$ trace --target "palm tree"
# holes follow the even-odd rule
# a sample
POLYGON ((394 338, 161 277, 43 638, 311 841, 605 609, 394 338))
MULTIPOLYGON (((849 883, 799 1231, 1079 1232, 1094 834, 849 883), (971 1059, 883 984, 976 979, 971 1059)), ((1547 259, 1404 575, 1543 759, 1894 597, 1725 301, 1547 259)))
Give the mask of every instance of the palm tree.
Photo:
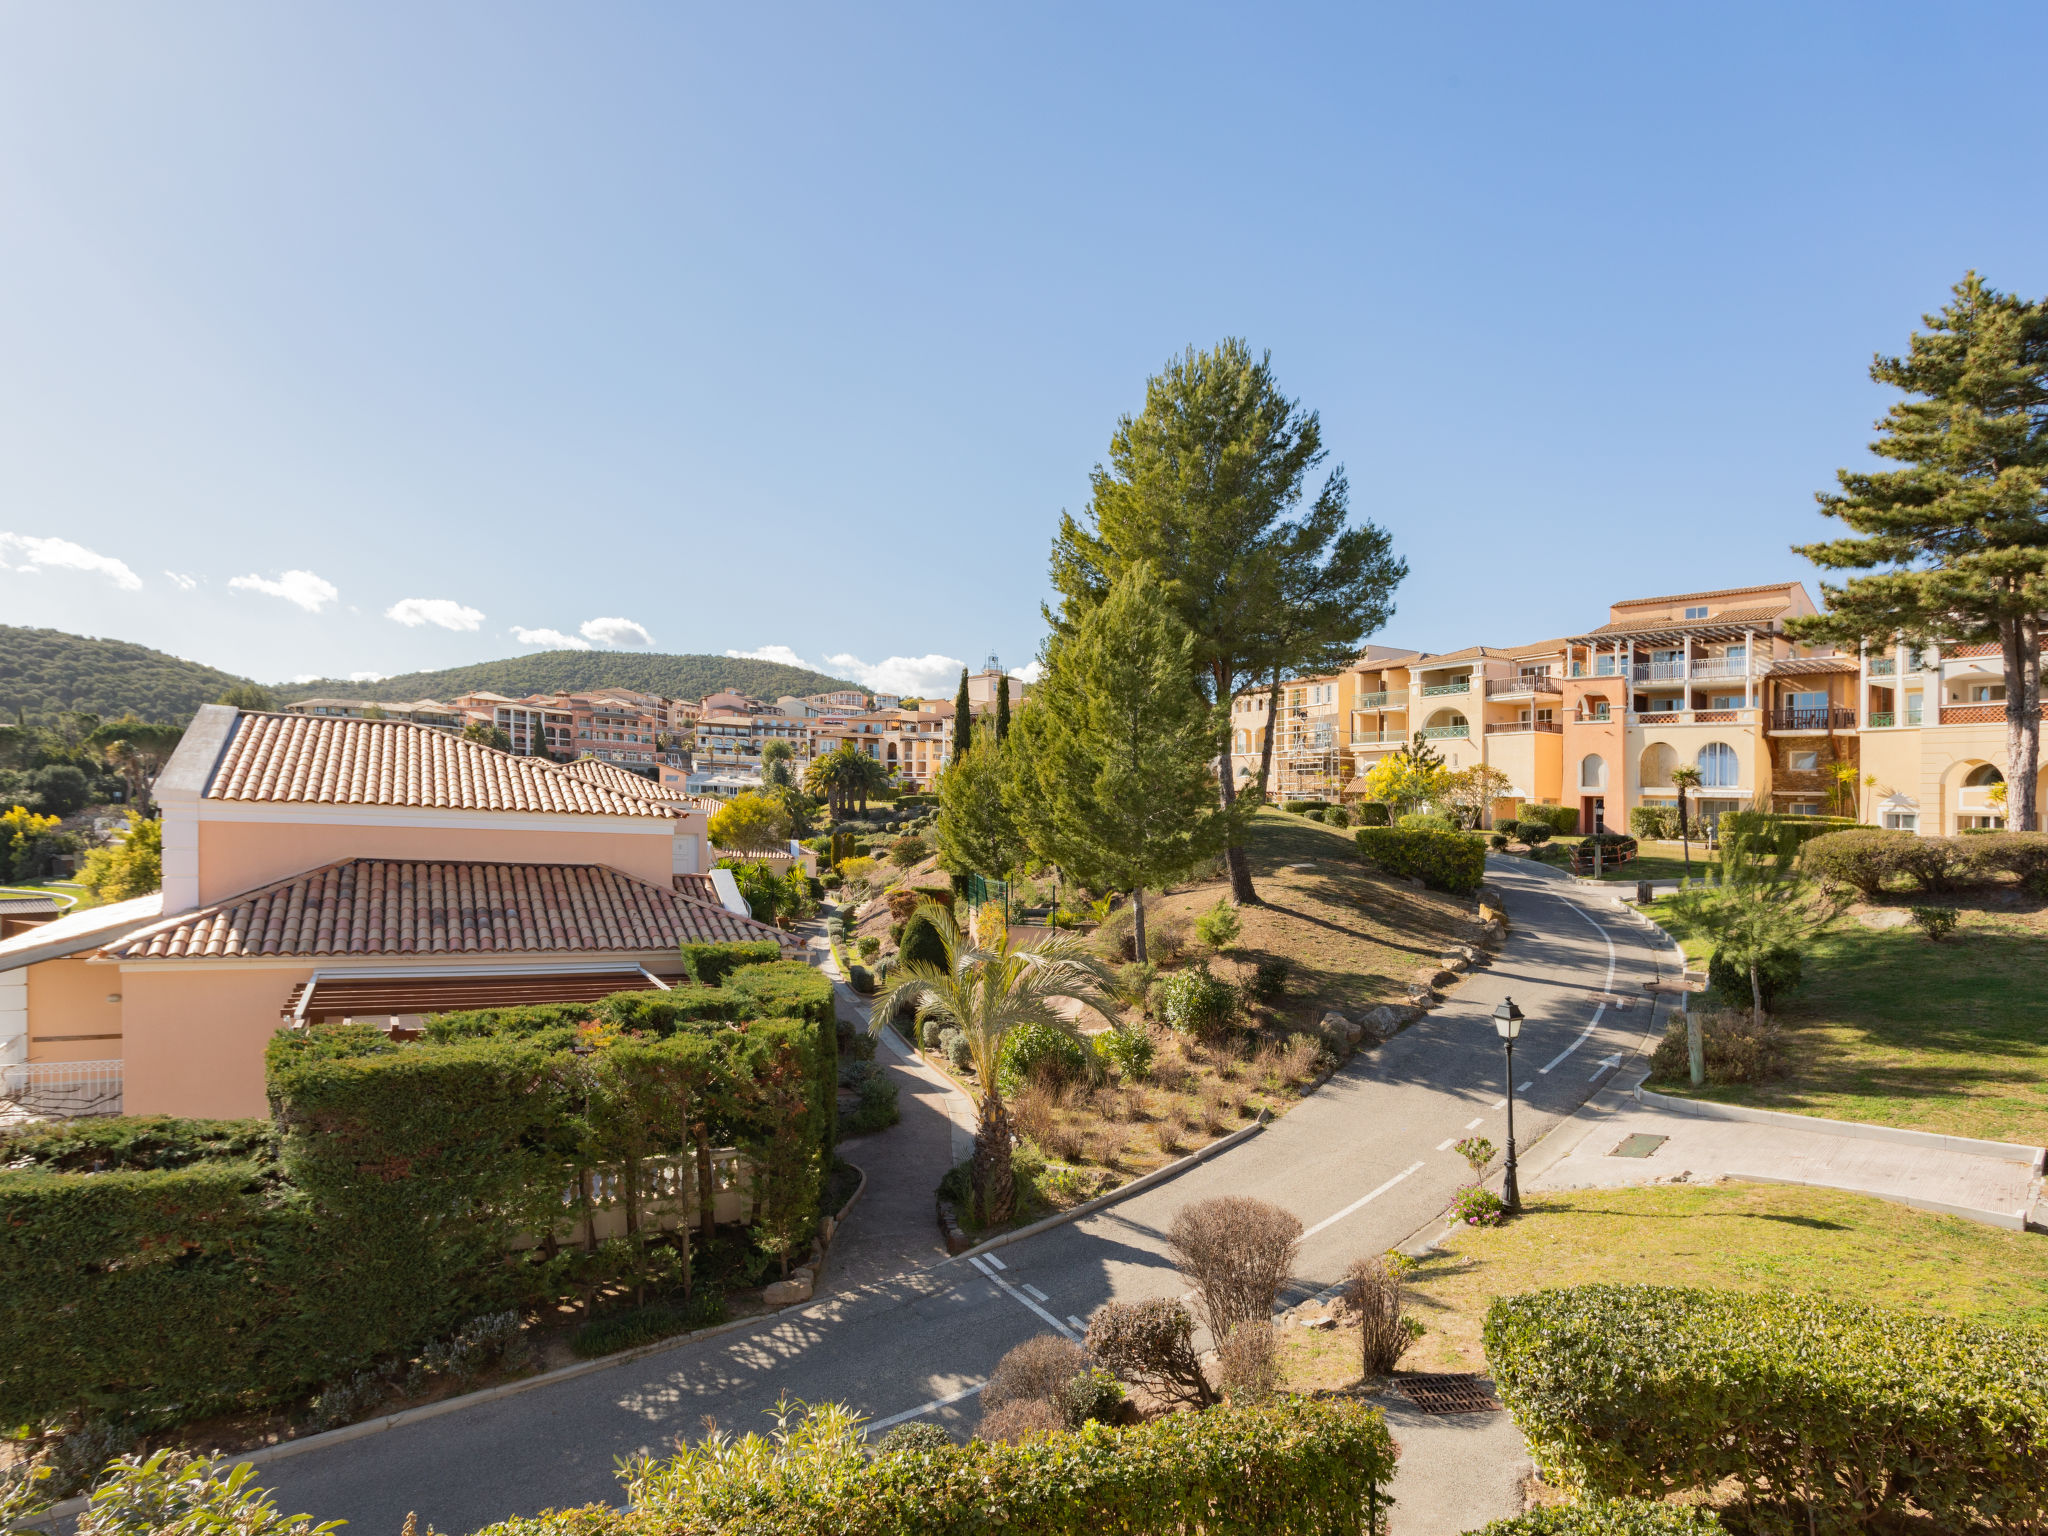
POLYGON ((860 784, 863 771, 860 764, 867 759, 849 742, 843 742, 835 751, 814 757, 806 771, 805 787, 813 796, 826 802, 833 820, 839 820, 850 807, 852 799, 860 784))
POLYGON ((1670 776, 1677 793, 1678 822, 1683 848, 1685 880, 1689 884, 1690 874, 1689 824, 1687 814, 1686 798, 1689 792, 1701 783, 1701 774, 1697 766, 1681 765, 1672 768, 1670 776))
POLYGON ((919 960, 899 962, 871 1007, 870 1030, 874 1033, 904 1005, 913 1006, 919 1026, 928 1019, 959 1029, 967 1043, 980 1092, 972 1185, 979 1219, 988 1224, 1009 1221, 1015 1206, 1009 1124, 998 1078, 1004 1043, 1013 1029, 1042 1023, 1078 1040, 1077 1026, 1053 1007, 1054 1000, 1069 999, 1109 1019, 1106 1007, 1115 981, 1078 935, 1054 934, 1029 950, 1013 946, 995 903, 978 917, 979 941, 963 933, 947 908, 927 899, 918 905, 909 923, 924 919, 938 935, 947 960, 943 967, 919 960))
POLYGON ((851 793, 858 795, 860 809, 863 815, 867 812, 869 796, 887 790, 893 782, 892 776, 879 760, 855 749, 849 744, 840 749, 849 753, 851 760, 849 776, 851 793))

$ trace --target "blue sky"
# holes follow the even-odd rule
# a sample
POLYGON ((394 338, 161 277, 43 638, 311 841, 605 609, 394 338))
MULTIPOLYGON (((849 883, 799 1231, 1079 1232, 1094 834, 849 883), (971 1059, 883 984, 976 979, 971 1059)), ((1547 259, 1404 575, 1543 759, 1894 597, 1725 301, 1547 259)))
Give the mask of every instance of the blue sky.
POLYGON ((1236 333, 1271 351, 1283 386, 1317 410, 1360 513, 1388 526, 1413 569, 1383 640, 1437 649, 1547 637, 1599 621, 1611 598, 1813 576, 1787 545, 1823 533, 1811 496, 1860 455, 1885 397, 1865 376, 1968 267, 2025 294, 2048 289, 2036 100, 2048 9, 2024 5, 753 7, 184 3, 0 7, 0 620, 132 639, 266 679, 445 666, 553 644, 787 653, 882 686, 927 687, 963 659, 1032 657, 1057 513, 1080 508, 1115 421, 1171 352, 1236 333))

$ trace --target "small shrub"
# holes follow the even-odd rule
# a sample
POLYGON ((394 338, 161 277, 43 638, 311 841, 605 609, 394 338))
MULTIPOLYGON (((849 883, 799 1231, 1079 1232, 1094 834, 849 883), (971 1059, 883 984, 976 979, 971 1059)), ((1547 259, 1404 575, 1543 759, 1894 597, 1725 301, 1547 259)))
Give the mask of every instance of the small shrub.
POLYGON ((1501 1198, 1480 1184, 1461 1187, 1453 1201, 1448 1214, 1456 1221, 1472 1226, 1496 1226, 1506 1218, 1501 1198))
POLYGON ((1249 1197, 1224 1196, 1191 1203, 1178 1212, 1168 1234, 1168 1253, 1176 1267, 1197 1291, 1198 1301, 1213 1338, 1226 1339, 1239 1323, 1268 1321, 1281 1286, 1286 1283, 1299 1248, 1303 1228, 1299 1219, 1281 1208, 1249 1197))
POLYGON ((1008 1401, 985 1409, 976 1431, 976 1438, 991 1444, 1026 1445, 1046 1438, 1066 1428, 1059 1411, 1049 1402, 1039 1399, 1022 1399, 1008 1401))
POLYGON ((1325 822, 1328 813, 1327 808, 1319 805, 1310 808, 1302 813, 1306 819, 1318 822, 1325 822))
POLYGON ((1504 834, 1496 832, 1490 835, 1488 840, 1490 848, 1496 852, 1505 852, 1509 846, 1509 838, 1504 834))
POLYGON ((862 995, 872 995, 876 989, 875 975, 865 966, 857 963, 852 966, 848 979, 850 984, 856 992, 862 995))
POLYGON ((1218 1376, 1227 1402, 1234 1407, 1254 1406, 1271 1400, 1277 1391, 1279 1382, 1276 1332, 1270 1320, 1240 1323, 1218 1347, 1218 1376))
POLYGON ((1194 1319, 1178 1301, 1161 1299, 1137 1303, 1109 1302, 1096 1312, 1086 1333, 1085 1347, 1094 1360, 1123 1380, 1167 1402, 1202 1408, 1217 1401, 1193 1348, 1194 1319))
POLYGON ((1103 916, 1092 936, 1092 943, 1102 957, 1112 963, 1135 962, 1135 914, 1127 904, 1103 916))
POLYGON ((1141 1082, 1150 1075, 1157 1048, 1149 1032, 1142 1027, 1127 1027, 1119 1026, 1105 1031, 1094 1038, 1093 1048, 1105 1066, 1123 1082, 1141 1082))
POLYGON ((944 1031, 944 1027, 937 1018, 927 1018, 918 1026, 919 1044, 923 1050, 936 1052, 942 1049, 941 1036, 944 1031))
POLYGON ((858 1102, 855 1109, 841 1123, 841 1133, 850 1136, 870 1134, 897 1124, 900 1119, 897 1083, 885 1072, 877 1071, 866 1077, 858 1086, 858 1102))
POLYGON ((969 1074, 973 1067, 972 1051, 966 1036, 958 1030, 949 1029, 942 1032, 942 1045, 949 1067, 957 1074, 969 1074))
POLYGON ((1420 878, 1427 887, 1468 895, 1479 888, 1485 877, 1485 844, 1479 836, 1446 831, 1368 828, 1354 834, 1362 855, 1391 876, 1420 878))
POLYGON ((923 1455, 952 1449, 954 1442, 945 1429, 930 1420, 915 1420, 895 1427, 882 1436, 876 1447, 876 1455, 907 1454, 923 1455))
POLYGON ((1519 825, 1519 835, 1521 840, 1532 849, 1539 848, 1550 840, 1553 835, 1551 827, 1545 821, 1533 821, 1524 819, 1519 825))
POLYGON ((1391 825, 1391 808, 1383 802, 1366 801, 1360 803, 1356 808, 1357 823, 1361 827, 1385 827, 1391 825))
POLYGON ((1305 815, 1312 811, 1321 809, 1324 803, 1318 800, 1300 799, 1294 799, 1282 802, 1282 808, 1289 813, 1305 815))
POLYGON ((1777 999, 1797 988, 1803 978, 1803 960, 1796 950, 1779 950, 1766 955, 1758 967, 1757 985, 1753 990, 1748 968, 1731 963, 1717 951, 1710 959, 1708 970, 1708 987, 1718 1002, 1731 1009, 1750 1009, 1754 1001, 1754 991, 1760 991, 1765 1012, 1774 1011, 1777 999))
POLYGON ((1159 964, 1171 965, 1185 957, 1191 949, 1191 929, 1187 921, 1177 916, 1148 919, 1147 932, 1148 959, 1159 964))
POLYGON ((1512 839, 1516 834, 1519 828, 1519 823, 1516 819, 1509 817, 1495 817, 1491 829, 1512 839))
POLYGON ((1852 887, 1865 901, 1876 899, 1893 876, 1906 872, 1904 861, 1909 845, 1917 840, 1914 833, 1870 828, 1829 832, 1804 843, 1799 856, 1802 870, 1828 887, 1852 887))
POLYGON ((1351 819, 1349 814, 1343 806, 1331 806, 1325 811, 1323 819, 1327 825, 1341 829, 1348 827, 1351 819))
POLYGON ((1259 1004, 1270 1006, 1276 1005, 1284 999, 1290 967, 1288 960, 1283 957, 1274 956, 1263 959, 1258 962, 1247 990, 1252 999, 1259 1004))
POLYGON ((1069 1379, 1059 1390, 1052 1401, 1068 1428, 1077 1429, 1087 1422, 1116 1423, 1121 1418, 1126 1395, 1114 1374, 1092 1364, 1089 1369, 1069 1379))
POLYGON ((1115 973, 1115 996, 1125 1007, 1143 1009, 1147 1006, 1149 992, 1157 974, 1156 963, 1134 961, 1118 967, 1115 973))
POLYGON ((1434 812, 1416 811, 1403 814, 1394 825, 1400 830, 1410 832, 1425 832, 1454 833, 1461 830, 1458 822, 1448 815, 1434 812))
POLYGON ((857 942, 858 953, 863 960, 870 961, 879 953, 882 943, 880 936, 872 934, 860 936, 857 942))
POLYGON ((726 1313, 722 1294, 707 1286, 684 1305, 652 1304, 594 1320, 579 1328, 570 1341, 572 1351, 583 1358, 593 1358, 640 1346, 723 1321, 726 1313))
POLYGON ((1972 839, 1971 861, 1975 869, 1982 874, 2000 872, 2012 874, 2027 893, 2036 897, 2048 897, 2048 833, 2028 833, 2005 831, 1993 831, 1972 839))
POLYGON ((922 838, 915 835, 906 835, 898 838, 888 849, 888 861, 899 868, 907 869, 923 861, 930 853, 930 847, 922 838))
POLYGON ((1215 906, 1198 918, 1195 926, 1199 938, 1212 949, 1219 951, 1227 950, 1235 943, 1242 931, 1242 921, 1235 907, 1227 897, 1220 897, 1215 906))
POLYGON ((1154 1124, 1154 1138, 1161 1151, 1170 1155, 1180 1152, 1184 1146, 1183 1131, 1174 1110, 1170 1109, 1154 1124))
POLYGON ((1960 886, 1973 871, 1975 849, 1960 838, 1908 836, 1910 842, 1900 845, 1897 856, 1900 869, 1913 878, 1922 891, 1932 893, 1946 893, 1960 886))
POLYGON ((1714 1510, 1696 1505, 1677 1505, 1645 1500, 1612 1500, 1586 1504, 1540 1506, 1520 1516, 1491 1522, 1471 1536, 1724 1536, 1725 1530, 1714 1510))
POLYGON ((1475 1178, 1482 1174, 1497 1150, 1491 1140, 1482 1136, 1470 1136, 1456 1143, 1451 1149, 1465 1159, 1475 1178))
POLYGON ((1954 908, 1916 905, 1910 909, 1912 920, 1931 941, 1939 942, 1954 932, 1958 925, 1959 914, 1954 908))
MULTIPOLYGON (((1760 1029, 1753 1026, 1748 1009, 1730 1010, 1701 1007, 1692 1012, 1701 1032, 1706 1080, 1713 1084, 1762 1083, 1777 1077, 1782 1069, 1782 1033, 1767 1017, 1760 1029)), ((1689 1079, 1689 1052, 1686 1017, 1673 1016, 1652 1057, 1652 1076, 1659 1081, 1679 1081, 1689 1079)))
POLYGON ((985 1411, 1013 1401, 1037 1400, 1052 1403, 1072 1379, 1086 1373, 1093 1363, 1086 1348, 1068 1339, 1049 1333, 1032 1337, 1005 1353, 991 1372, 981 1400, 985 1411))
POLYGON ((1405 1313, 1405 1277, 1413 1262, 1400 1255, 1389 1253, 1354 1260, 1347 1275, 1345 1297, 1348 1308, 1361 1319, 1361 1370, 1367 1378, 1391 1374, 1401 1357, 1421 1334, 1421 1326, 1405 1313))
POLYGON ((1676 806, 1643 804, 1635 807, 1630 811, 1630 830, 1637 838, 1647 840, 1674 840, 1677 836, 1676 806))
POLYGON ((1169 1027, 1201 1040, 1222 1035, 1236 1015, 1237 999, 1234 989, 1198 965, 1166 977, 1159 984, 1161 1015, 1169 1027))
POLYGON ((1005 1093, 1014 1093, 1025 1080, 1049 1084, 1068 1083, 1089 1075, 1089 1053, 1082 1043, 1067 1031, 1047 1023, 1026 1023, 1011 1029, 1003 1039, 997 1080, 1005 1093))

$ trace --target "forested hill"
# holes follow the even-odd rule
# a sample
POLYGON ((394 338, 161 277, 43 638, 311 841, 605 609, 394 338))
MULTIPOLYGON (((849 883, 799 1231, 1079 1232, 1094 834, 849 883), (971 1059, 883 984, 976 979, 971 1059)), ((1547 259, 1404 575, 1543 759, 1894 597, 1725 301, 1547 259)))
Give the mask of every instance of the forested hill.
POLYGON ((50 724, 61 711, 83 710, 113 719, 131 713, 154 722, 183 723, 202 704, 214 701, 226 690, 249 680, 137 644, 75 635, 55 630, 0 625, 0 710, 9 722, 24 717, 32 724, 50 724))
POLYGON ((638 654, 592 651, 554 651, 435 671, 406 674, 371 683, 329 679, 275 686, 271 692, 281 702, 310 697, 330 696, 402 702, 424 699, 446 701, 469 691, 482 690, 518 697, 533 693, 616 687, 692 700, 727 689, 771 700, 786 694, 800 696, 859 686, 806 669, 752 659, 694 654, 638 654))

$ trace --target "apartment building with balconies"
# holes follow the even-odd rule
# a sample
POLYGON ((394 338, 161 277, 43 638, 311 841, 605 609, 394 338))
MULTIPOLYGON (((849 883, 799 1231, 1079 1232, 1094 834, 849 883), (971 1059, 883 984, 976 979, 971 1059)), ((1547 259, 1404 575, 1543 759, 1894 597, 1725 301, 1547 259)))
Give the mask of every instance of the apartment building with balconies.
MULTIPOLYGON (((2008 772, 2005 669, 2001 647, 1986 643, 1913 645, 1903 642, 1888 648, 1872 648, 1859 657, 1853 683, 1855 701, 1861 709, 1859 810, 1863 821, 1935 836, 2007 825, 2001 788, 2008 772)), ((2048 803, 2048 770, 2037 785, 2037 804, 2048 803)))

